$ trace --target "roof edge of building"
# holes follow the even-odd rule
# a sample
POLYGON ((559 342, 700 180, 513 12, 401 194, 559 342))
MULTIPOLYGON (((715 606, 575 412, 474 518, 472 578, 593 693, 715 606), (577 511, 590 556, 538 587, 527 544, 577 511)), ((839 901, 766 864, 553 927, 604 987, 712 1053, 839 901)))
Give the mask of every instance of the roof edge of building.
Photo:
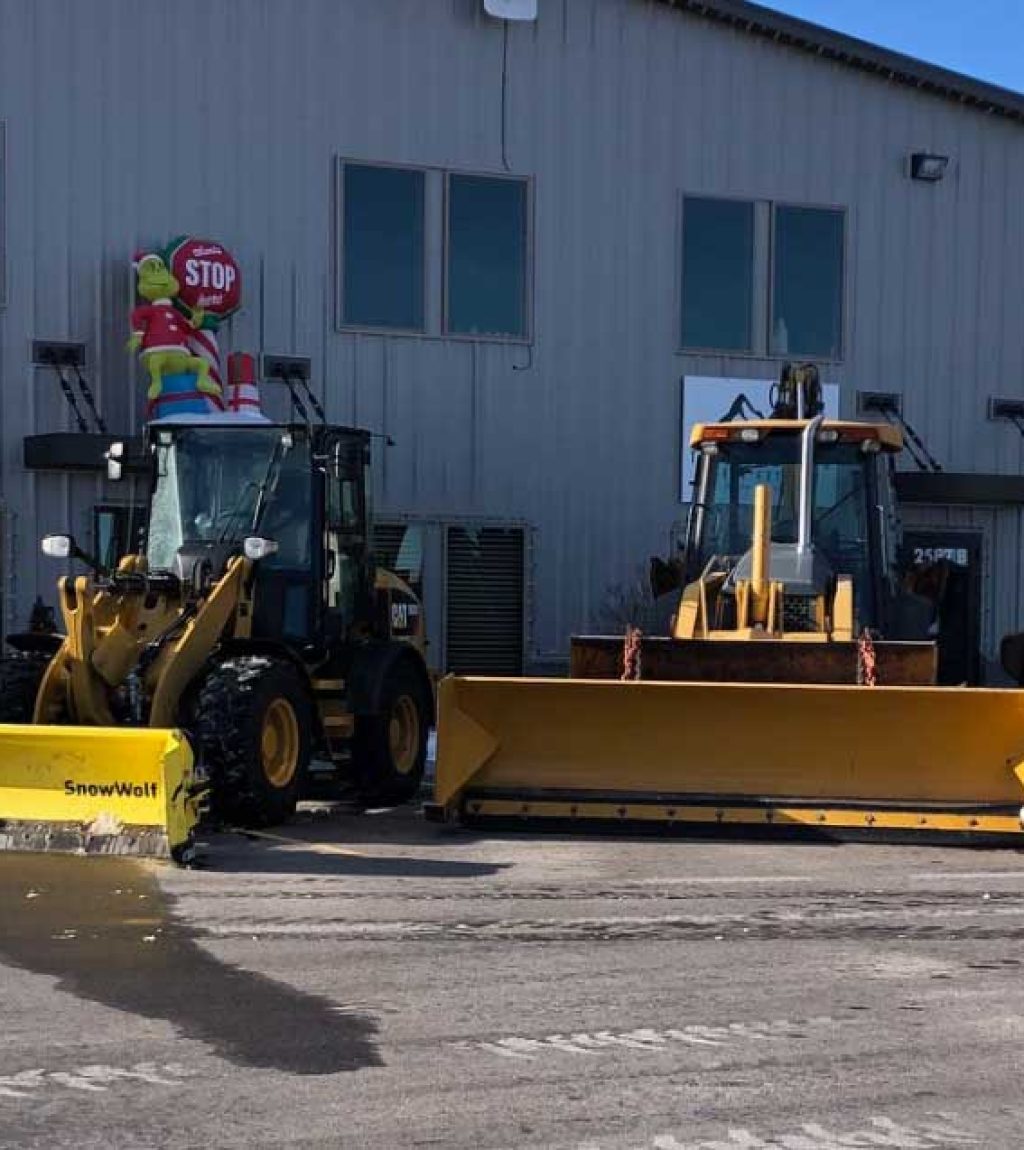
POLYGON ((913 87, 988 113, 1024 122, 1024 95, 768 8, 745 0, 660 0, 671 6, 861 70, 904 85, 913 87))

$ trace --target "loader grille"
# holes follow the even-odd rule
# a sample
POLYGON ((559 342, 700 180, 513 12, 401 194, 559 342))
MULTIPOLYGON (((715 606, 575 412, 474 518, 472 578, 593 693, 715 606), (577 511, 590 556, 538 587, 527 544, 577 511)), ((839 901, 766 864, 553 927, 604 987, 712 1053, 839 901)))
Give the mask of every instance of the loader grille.
POLYGON ((816 601, 813 597, 799 596, 785 596, 783 604, 783 630, 787 632, 794 632, 811 633, 817 631, 816 614, 816 601))

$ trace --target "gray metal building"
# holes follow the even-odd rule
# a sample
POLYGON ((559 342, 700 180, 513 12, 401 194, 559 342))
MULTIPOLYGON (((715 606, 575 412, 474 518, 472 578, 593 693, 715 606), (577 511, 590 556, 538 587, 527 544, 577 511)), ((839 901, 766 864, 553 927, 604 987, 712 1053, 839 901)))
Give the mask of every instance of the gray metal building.
MULTIPOLYGON (((987 418, 989 397, 1024 398, 1024 98, 733 0, 540 0, 537 20, 502 22, 472 0, 0 0, 0 117, 4 130, 0 333, 4 626, 23 626, 37 592, 53 602, 54 564, 36 553, 39 533, 70 528, 98 547, 125 528, 125 491, 94 474, 25 467, 24 438, 76 428, 53 371, 33 364, 33 339, 84 342, 85 372, 111 431, 137 430, 145 388, 124 346, 133 294, 131 253, 184 232, 222 241, 243 265, 246 305, 225 334, 227 348, 307 357, 330 417, 392 436, 396 446, 378 451, 376 494, 383 550, 423 582, 438 664, 475 669, 537 668, 564 659, 569 634, 596 622, 611 590, 630 581, 649 553, 665 551, 685 514, 680 478, 685 379, 771 380, 785 359, 815 359, 850 417, 862 391, 892 392, 945 473, 908 479, 905 519, 925 546, 959 544, 980 572, 980 648, 991 660, 1001 634, 1022 624, 1022 435, 1011 421, 987 418)), ((280 415, 288 404, 268 383, 266 407, 280 415)))

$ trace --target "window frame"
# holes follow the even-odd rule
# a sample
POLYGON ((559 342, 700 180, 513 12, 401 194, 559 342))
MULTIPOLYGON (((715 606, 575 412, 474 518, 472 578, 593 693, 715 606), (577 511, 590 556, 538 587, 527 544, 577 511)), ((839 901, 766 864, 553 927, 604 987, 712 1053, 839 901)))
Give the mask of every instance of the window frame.
POLYGON ((100 521, 102 516, 110 515, 116 520, 122 518, 126 536, 125 543, 127 549, 118 556, 117 563, 127 555, 137 554, 145 550, 146 538, 148 529, 147 518, 147 508, 144 501, 119 502, 111 499, 103 499, 92 504, 90 514, 90 534, 93 553, 102 566, 105 558, 100 547, 100 521))
POLYGON ((767 305, 763 332, 767 358, 783 362, 788 360, 799 359, 827 365, 839 365, 845 362, 848 350, 849 336, 847 323, 849 307, 848 300, 850 286, 849 235, 850 210, 847 206, 823 203, 799 202, 786 199, 769 201, 769 234, 767 280, 767 305), (783 353, 772 352, 772 329, 775 295, 775 263, 777 251, 777 214, 779 209, 822 211, 840 215, 842 228, 841 256, 842 264, 839 277, 840 297, 839 329, 840 348, 837 357, 810 354, 796 350, 783 353))
POLYGON ((770 270, 765 229, 765 207, 771 207, 769 202, 752 196, 728 195, 682 190, 678 195, 676 233, 677 269, 675 291, 676 302, 674 319, 676 352, 682 355, 717 356, 744 358, 765 358, 760 343, 764 317, 760 305, 763 296, 757 289, 767 265, 770 270), (750 315, 750 347, 741 351, 706 346, 688 345, 684 342, 684 315, 686 268, 685 241, 685 217, 687 200, 715 201, 750 206, 752 215, 750 315))
POLYGON ((441 295, 440 338, 462 342, 510 344, 522 346, 532 344, 534 337, 534 247, 535 238, 533 177, 509 172, 494 172, 472 169, 443 169, 441 255, 441 295), (524 186, 525 202, 523 241, 523 307, 524 331, 522 335, 495 333, 473 333, 455 332, 450 329, 450 261, 451 239, 450 226, 451 182, 453 178, 472 178, 519 183, 524 186))
POLYGON ((849 205, 824 202, 803 202, 791 199, 715 193, 702 190, 678 189, 676 207, 674 301, 673 323, 675 355, 702 358, 763 361, 780 363, 805 358, 826 366, 839 366, 847 362, 851 341, 851 299, 853 280, 850 231, 854 213, 849 205), (684 213, 686 199, 719 200, 754 204, 753 303, 753 351, 730 351, 713 348, 686 347, 682 343, 682 318, 684 273, 684 213), (799 352, 776 353, 772 351, 771 330, 774 301, 775 222, 777 208, 806 209, 841 213, 843 230, 840 313, 840 357, 804 356, 799 352))
POLYGON ((349 156, 337 156, 335 162, 335 224, 336 234, 334 248, 336 254, 334 271, 335 293, 335 329, 340 332, 419 337, 429 337, 432 317, 430 294, 430 175, 433 170, 429 166, 390 161, 364 160, 349 156), (421 271, 423 299, 423 328, 386 326, 346 322, 345 315, 345 169, 350 166, 419 173, 423 179, 422 227, 423 243, 423 254, 421 271))
POLYGON ((333 284, 333 325, 335 332, 348 335, 359 334, 441 342, 445 341, 532 347, 535 340, 535 177, 531 174, 476 168, 447 167, 435 164, 371 159, 349 154, 336 154, 334 158, 334 202, 332 214, 331 273, 333 284), (344 319, 344 172, 347 165, 421 172, 424 177, 424 285, 424 329, 383 327, 346 323, 344 319), (449 177, 454 175, 518 181, 526 185, 524 292, 525 334, 521 336, 481 333, 456 333, 447 331, 448 197, 449 177))

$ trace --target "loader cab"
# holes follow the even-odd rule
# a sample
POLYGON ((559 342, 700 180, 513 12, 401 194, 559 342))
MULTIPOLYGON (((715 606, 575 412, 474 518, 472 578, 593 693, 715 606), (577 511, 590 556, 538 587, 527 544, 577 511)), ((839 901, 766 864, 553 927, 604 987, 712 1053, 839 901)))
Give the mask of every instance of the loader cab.
POLYGON ((333 643, 354 639, 371 617, 375 569, 370 550, 371 488, 369 436, 364 432, 329 431, 320 446, 323 515, 319 519, 324 525, 321 578, 324 586, 324 625, 327 638, 333 643))
POLYGON ((860 626, 884 627, 895 586, 895 521, 890 494, 889 459, 902 447, 899 432, 886 426, 821 421, 814 436, 809 497, 809 547, 814 562, 798 564, 803 440, 808 420, 769 420, 695 426, 691 443, 697 454, 695 493, 684 544, 685 581, 693 581, 713 563, 720 568, 740 569, 752 546, 754 490, 762 483, 771 489, 771 537, 772 577, 786 582, 800 570, 820 580, 841 574, 853 577, 854 611, 860 626))
POLYGON ((194 582, 203 563, 218 574, 231 555, 240 553, 247 540, 265 540, 265 552, 257 563, 253 592, 252 639, 283 640, 298 647, 345 641, 369 614, 374 574, 368 547, 369 433, 345 428, 210 421, 202 424, 153 424, 149 432, 154 474, 146 550, 149 570, 172 572, 186 584, 194 582))

